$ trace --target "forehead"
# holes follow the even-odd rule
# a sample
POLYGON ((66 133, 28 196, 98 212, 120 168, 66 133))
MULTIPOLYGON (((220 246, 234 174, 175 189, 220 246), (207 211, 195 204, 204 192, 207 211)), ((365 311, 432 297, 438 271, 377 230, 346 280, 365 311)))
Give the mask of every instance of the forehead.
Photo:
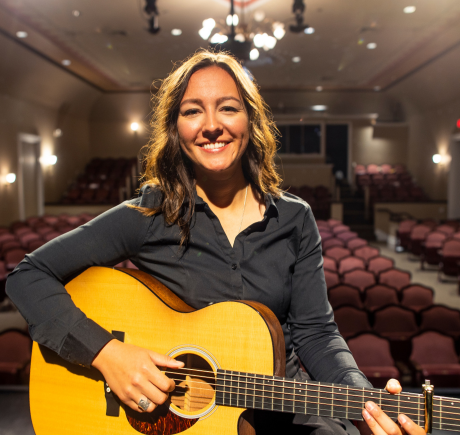
POLYGON ((217 66, 211 66, 199 70, 192 74, 182 100, 189 98, 198 98, 202 99, 207 98, 219 98, 223 96, 232 96, 239 99, 240 97, 238 89, 235 82, 228 72, 217 66))

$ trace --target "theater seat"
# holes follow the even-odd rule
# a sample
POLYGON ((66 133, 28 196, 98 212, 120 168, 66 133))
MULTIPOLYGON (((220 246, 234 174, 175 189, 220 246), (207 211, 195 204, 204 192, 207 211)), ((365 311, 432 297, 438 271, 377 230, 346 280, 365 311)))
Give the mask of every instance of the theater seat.
POLYGON ((417 312, 433 305, 433 298, 434 292, 431 288, 418 284, 413 284, 406 287, 401 290, 401 305, 417 312))
POLYGON ((358 248, 353 251, 353 255, 364 260, 367 263, 372 258, 376 257, 380 255, 380 250, 377 248, 369 246, 365 246, 358 248))
POLYGON ((344 258, 347 257, 351 256, 352 252, 348 249, 340 246, 336 246, 328 249, 325 251, 325 255, 333 259, 337 262, 338 262, 344 258))
POLYGON ((410 272, 404 271, 397 269, 392 269, 383 272, 379 274, 379 283, 388 285, 397 289, 398 291, 410 284, 411 276, 410 272))
POLYGON ((351 285, 360 289, 360 291, 364 291, 366 288, 376 284, 375 275, 371 272, 364 270, 351 270, 353 271, 346 272, 343 276, 342 283, 351 285))
POLYGON ((366 332, 371 330, 368 317, 368 313, 364 310, 351 306, 344 306, 337 308, 334 312, 334 318, 338 326, 339 331, 344 338, 350 337, 362 332, 366 332))
POLYGON ((373 286, 366 289, 364 293, 364 307, 370 311, 374 311, 387 305, 393 304, 396 305, 399 303, 398 294, 397 290, 391 287, 382 284, 378 284, 373 286))
POLYGON ((29 336, 22 332, 17 330, 8 330, 0 333, 0 384, 18 384, 21 380, 21 372, 29 362, 31 357, 31 351, 32 341, 29 336))
POLYGON ((361 298, 361 294, 360 290, 354 287, 342 284, 340 284, 334 287, 333 287, 328 290, 328 295, 329 301, 333 309, 335 309, 343 305, 349 305, 358 308, 363 309, 363 304, 361 298))
POLYGON ((426 379, 430 379, 431 383, 438 387, 447 387, 451 388, 460 387, 460 365, 455 350, 454 342, 452 338, 433 331, 429 331, 421 334, 412 339, 412 352, 410 358, 416 370, 416 383, 420 385, 426 379))
POLYGON ((425 309, 420 312, 421 320, 420 328, 422 331, 427 330, 436 330, 446 335, 448 335, 456 339, 460 338, 460 311, 455 309, 440 305, 436 305, 425 309))
POLYGON ((383 338, 377 336, 371 333, 365 333, 350 339, 347 343, 359 368, 365 375, 375 388, 384 388, 389 378, 400 379, 400 374, 391 355, 389 341, 383 338))

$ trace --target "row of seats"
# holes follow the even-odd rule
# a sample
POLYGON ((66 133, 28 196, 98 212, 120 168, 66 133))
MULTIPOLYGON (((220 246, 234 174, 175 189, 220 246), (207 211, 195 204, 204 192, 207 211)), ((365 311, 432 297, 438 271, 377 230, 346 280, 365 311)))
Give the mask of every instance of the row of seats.
POLYGON ((431 383, 439 387, 460 388, 460 369, 459 358, 456 352, 453 337, 434 331, 426 331, 418 334, 411 338, 410 345, 409 364, 397 363, 392 355, 390 341, 374 333, 365 332, 347 340, 348 345, 359 367, 375 388, 384 388, 388 379, 393 378, 401 380, 403 374, 409 374, 411 384, 418 387, 423 384, 425 379, 430 379, 431 383))
POLYGON ((411 175, 408 173, 403 165, 397 165, 393 166, 386 164, 380 166, 371 164, 366 167, 358 164, 355 168, 355 174, 356 184, 358 191, 362 192, 365 188, 369 190, 369 199, 371 204, 375 202, 424 201, 428 199, 423 190, 414 181, 411 175))
POLYGON ((329 298, 340 332, 347 340, 359 367, 376 387, 384 387, 388 378, 393 377, 399 379, 404 378, 405 383, 420 384, 420 379, 428 374, 440 385, 460 386, 460 368, 455 348, 459 346, 460 324, 460 311, 433 304, 433 289, 420 284, 411 283, 411 273, 396 268, 392 259, 380 255, 380 250, 369 245, 339 221, 335 220, 317 222, 322 239, 324 268, 329 298), (417 347, 419 342, 425 344, 425 337, 433 337, 432 333, 440 336, 437 343, 444 346, 445 353, 441 352, 436 357, 442 369, 429 371, 424 364, 429 364, 422 356, 427 353, 417 347), (447 370, 445 364, 458 364, 451 370, 447 370))
POLYGON ((64 194, 60 201, 63 204, 117 204, 126 199, 130 198, 135 189, 139 187, 138 158, 107 158, 103 159, 99 158, 95 158, 88 163, 83 174, 79 175, 64 194))

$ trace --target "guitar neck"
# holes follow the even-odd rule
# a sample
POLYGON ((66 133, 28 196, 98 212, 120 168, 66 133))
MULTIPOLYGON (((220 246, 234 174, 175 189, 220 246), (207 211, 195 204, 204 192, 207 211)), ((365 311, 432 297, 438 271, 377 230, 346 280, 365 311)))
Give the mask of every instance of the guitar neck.
MULTIPOLYGON (((361 413, 366 401, 376 402, 388 416, 394 420, 402 413, 406 415, 418 424, 423 427, 425 422, 425 408, 424 396, 420 394, 402 393, 398 395, 391 395, 386 390, 361 388, 344 385, 318 382, 314 381, 298 381, 293 379, 225 370, 218 370, 216 378, 216 404, 226 406, 248 408, 291 413, 297 413, 328 417, 342 418, 356 420, 363 420, 361 413)), ((433 400, 433 429, 456 431, 460 431, 460 400, 435 396, 433 400)))

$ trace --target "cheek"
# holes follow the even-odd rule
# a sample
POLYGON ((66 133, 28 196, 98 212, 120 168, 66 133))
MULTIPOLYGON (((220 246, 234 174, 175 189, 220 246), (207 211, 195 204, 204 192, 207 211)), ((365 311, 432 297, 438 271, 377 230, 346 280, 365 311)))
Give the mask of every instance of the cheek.
POLYGON ((186 146, 189 142, 194 140, 196 136, 198 129, 196 123, 182 120, 183 121, 178 121, 177 125, 177 129, 181 144, 185 145, 186 146))

